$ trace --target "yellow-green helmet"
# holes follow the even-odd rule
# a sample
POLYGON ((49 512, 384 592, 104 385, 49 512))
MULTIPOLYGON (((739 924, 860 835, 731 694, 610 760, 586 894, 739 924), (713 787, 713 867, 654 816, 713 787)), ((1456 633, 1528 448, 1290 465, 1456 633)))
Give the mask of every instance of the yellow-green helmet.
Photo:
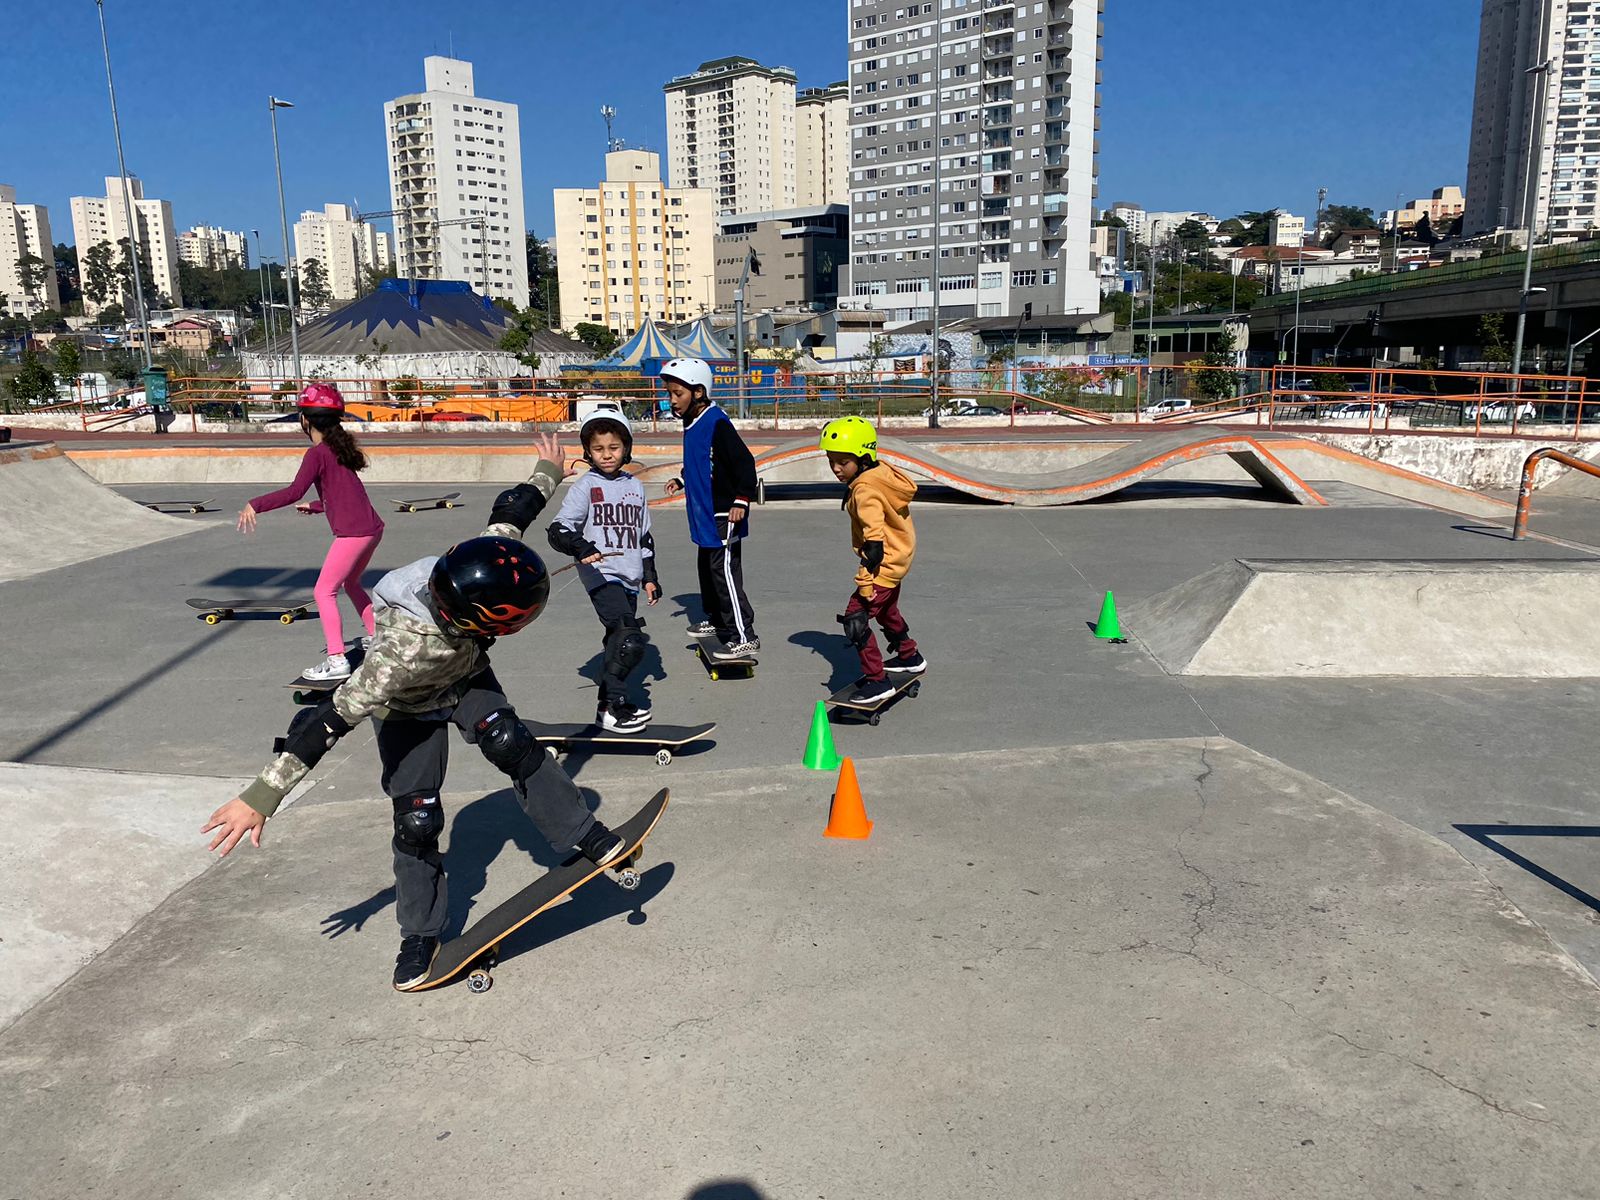
POLYGON ((820 448, 825 451, 840 452, 868 459, 877 462, 877 431, 871 422, 861 416, 845 416, 830 421, 823 429, 819 442, 820 448))

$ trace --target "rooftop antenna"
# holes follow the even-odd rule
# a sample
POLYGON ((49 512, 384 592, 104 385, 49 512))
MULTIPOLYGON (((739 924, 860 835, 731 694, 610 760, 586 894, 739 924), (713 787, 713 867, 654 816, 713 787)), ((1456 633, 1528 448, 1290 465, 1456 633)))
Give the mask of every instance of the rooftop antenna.
POLYGON ((606 123, 607 133, 607 153, 620 151, 623 147, 621 142, 613 136, 613 124, 616 113, 615 107, 608 105, 603 105, 599 111, 606 123))

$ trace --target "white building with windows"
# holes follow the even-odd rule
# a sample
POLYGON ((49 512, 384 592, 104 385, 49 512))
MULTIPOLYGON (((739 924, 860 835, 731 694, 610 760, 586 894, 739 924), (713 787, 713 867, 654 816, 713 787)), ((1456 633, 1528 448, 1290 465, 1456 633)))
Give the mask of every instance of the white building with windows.
POLYGON ((672 79, 665 86, 670 182, 675 188, 708 190, 714 195, 717 214, 769 211, 796 207, 796 74, 788 66, 766 67, 747 57, 736 56, 704 62, 695 72, 672 79))
POLYGON ((357 214, 347 205, 327 203, 321 211, 304 211, 294 226, 296 258, 302 272, 307 261, 314 258, 322 265, 333 301, 346 301, 355 299, 370 289, 371 271, 387 271, 393 264, 392 240, 388 234, 357 218, 357 214))
POLYGON ((424 59, 424 92, 391 99, 384 108, 395 232, 395 256, 400 275, 410 278, 466 281, 479 291, 526 307, 528 296, 518 105, 476 96, 471 62, 432 55, 424 59))
POLYGON ((849 203, 850 104, 848 82, 839 82, 820 88, 807 88, 798 93, 795 104, 796 149, 795 159, 797 206, 802 208, 849 203))
POLYGON ((888 312, 891 323, 927 320, 931 313, 937 240, 937 273, 942 313, 952 318, 1010 316, 1030 305, 1037 315, 1099 312, 1100 292, 1090 227, 1095 214, 1101 0, 1035 0, 1003 4, 992 0, 851 0, 847 12, 850 53, 851 295, 888 312))
POLYGON ((101 242, 111 246, 113 267, 123 260, 119 242, 129 237, 122 187, 125 187, 137 229, 131 240, 142 249, 150 270, 149 277, 143 280, 146 300, 153 308, 163 296, 175 307, 183 304, 177 273, 177 238, 170 202, 144 197, 142 182, 135 176, 105 178, 105 196, 70 198, 70 203, 85 315, 93 319, 105 304, 118 303, 131 316, 134 310, 131 272, 127 288, 99 303, 92 299, 87 283, 89 252, 101 242))
POLYGON ((54 251, 47 207, 41 205, 17 204, 15 187, 0 184, 0 315, 30 317, 45 309, 59 311, 61 306, 54 262, 54 251), (31 255, 43 261, 44 269, 37 277, 24 280, 18 261, 31 255))
POLYGON ((250 267, 248 243, 244 232, 201 225, 178 235, 177 246, 179 260, 192 266, 206 269, 245 268, 250 267))

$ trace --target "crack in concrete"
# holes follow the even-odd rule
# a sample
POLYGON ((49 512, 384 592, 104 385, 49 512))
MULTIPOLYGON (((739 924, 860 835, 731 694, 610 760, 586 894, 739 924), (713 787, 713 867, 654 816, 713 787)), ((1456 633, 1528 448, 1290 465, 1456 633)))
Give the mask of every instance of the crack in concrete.
POLYGON ((1190 860, 1182 847, 1184 838, 1198 831, 1208 812, 1206 785, 1216 768, 1209 760, 1209 739, 1202 742, 1200 750, 1201 770, 1194 780, 1195 791, 1201 810, 1195 821, 1179 833, 1173 848, 1185 870, 1198 875, 1206 884, 1206 895, 1198 899, 1190 913, 1191 928, 1188 952, 1193 955, 1200 939, 1205 933, 1205 917, 1214 909, 1219 897, 1217 885, 1209 873, 1190 860))

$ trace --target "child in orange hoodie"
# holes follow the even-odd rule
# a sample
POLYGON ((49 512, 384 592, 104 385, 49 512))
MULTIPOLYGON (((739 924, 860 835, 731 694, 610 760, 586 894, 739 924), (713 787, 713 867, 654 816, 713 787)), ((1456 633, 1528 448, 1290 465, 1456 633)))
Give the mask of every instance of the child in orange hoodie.
POLYGON ((866 418, 851 416, 830 421, 819 440, 835 476, 849 488, 844 507, 851 519, 853 546, 861 565, 856 574, 856 587, 843 615, 837 617, 860 657, 864 675, 850 698, 856 703, 871 703, 891 696, 897 684, 887 674, 913 675, 924 672, 927 666, 899 610, 901 587, 915 553, 915 536, 909 504, 916 491, 916 483, 892 466, 878 461, 876 428, 866 418), (885 663, 869 623, 874 619, 883 631, 893 657, 885 663))

